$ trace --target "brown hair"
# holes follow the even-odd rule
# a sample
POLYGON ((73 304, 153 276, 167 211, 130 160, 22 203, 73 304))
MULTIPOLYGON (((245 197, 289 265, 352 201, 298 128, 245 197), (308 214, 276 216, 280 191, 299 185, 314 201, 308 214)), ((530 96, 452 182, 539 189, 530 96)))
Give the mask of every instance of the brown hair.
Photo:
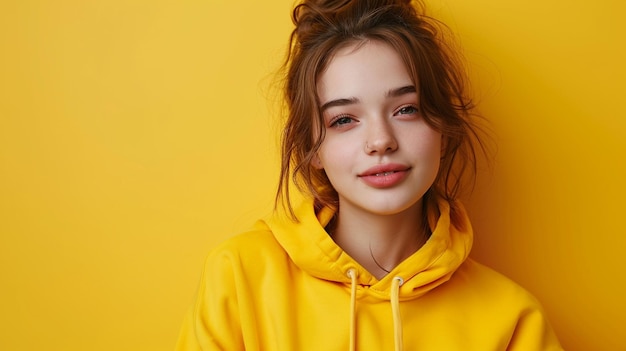
POLYGON ((296 27, 291 34, 288 54, 284 65, 285 73, 285 91, 288 115, 281 141, 282 160, 280 178, 276 199, 276 203, 282 200, 295 220, 289 196, 290 181, 294 182, 298 189, 314 197, 317 209, 323 206, 338 207, 338 197, 323 170, 316 169, 310 164, 325 136, 317 93, 317 81, 337 50, 348 45, 373 40, 385 42, 398 52, 418 90, 420 105, 425 119, 431 127, 442 133, 444 147, 439 172, 434 183, 424 196, 424 209, 437 207, 432 205, 438 196, 451 202, 453 224, 461 225, 454 205, 460 190, 463 175, 469 166, 473 177, 476 170, 476 158, 472 140, 476 135, 476 126, 471 122, 473 105, 466 93, 465 72, 457 55, 446 40, 447 26, 423 14, 424 8, 423 3, 405 0, 305 0, 293 9, 293 21, 296 27))

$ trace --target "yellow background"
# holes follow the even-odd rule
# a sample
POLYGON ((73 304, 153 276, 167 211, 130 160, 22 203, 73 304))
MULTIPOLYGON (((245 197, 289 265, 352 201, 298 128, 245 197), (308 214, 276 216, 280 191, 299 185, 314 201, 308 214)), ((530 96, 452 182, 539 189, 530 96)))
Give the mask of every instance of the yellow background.
MULTIPOLYGON (((164 0, 12 1, 0 3, 0 350, 172 350, 184 312, 191 302, 207 249, 271 211, 276 172, 277 95, 270 87, 290 30, 291 1, 164 0)), ((622 223, 626 193, 626 121, 624 102, 626 88, 625 5, 621 0, 532 0, 521 2, 490 0, 430 0, 431 13, 452 26, 465 50, 482 113, 491 120, 498 151, 492 171, 485 171, 468 205, 477 233, 474 257, 519 281, 542 301, 557 332, 567 350, 626 350, 622 332, 626 319, 626 233, 622 223)))

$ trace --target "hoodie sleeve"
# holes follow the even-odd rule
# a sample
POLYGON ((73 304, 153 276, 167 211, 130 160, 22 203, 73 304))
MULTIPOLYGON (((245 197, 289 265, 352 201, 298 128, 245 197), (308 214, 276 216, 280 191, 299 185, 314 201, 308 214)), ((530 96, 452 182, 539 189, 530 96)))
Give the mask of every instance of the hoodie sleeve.
POLYGON ((543 310, 535 300, 535 305, 523 311, 521 314, 507 349, 507 351, 525 351, 529 350, 544 351, 562 351, 563 349, 544 315, 543 310))
POLYGON ((237 298, 236 277, 234 266, 236 255, 232 252, 216 250, 209 254, 203 272, 195 303, 187 314, 183 323, 176 348, 177 351, 185 351, 200 350, 204 351, 223 350, 227 351, 244 350, 243 338, 241 329, 239 309, 237 298))

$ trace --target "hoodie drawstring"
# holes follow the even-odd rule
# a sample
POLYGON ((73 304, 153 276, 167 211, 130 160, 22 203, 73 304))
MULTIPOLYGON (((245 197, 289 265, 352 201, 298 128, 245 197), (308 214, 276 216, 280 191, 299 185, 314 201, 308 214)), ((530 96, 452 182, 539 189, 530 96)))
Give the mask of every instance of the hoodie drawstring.
POLYGON ((353 269, 349 269, 347 274, 351 279, 351 291, 350 314, 350 326, 349 351, 355 351, 356 349, 355 345, 356 327, 356 296, 357 280, 356 271, 353 269))
POLYGON ((399 290, 401 285, 405 282, 401 277, 397 276, 393 278, 391 289, 391 296, 390 296, 392 312, 394 327, 395 351, 402 351, 403 349, 402 321, 401 318, 399 304, 399 290))
MULTIPOLYGON (((399 305, 399 291, 404 282, 404 281, 400 276, 393 277, 390 295, 390 300, 391 304, 394 330, 394 339, 395 351, 403 351, 403 346, 402 323, 399 305)), ((350 314, 350 327, 349 350, 354 351, 356 350, 356 303, 357 278, 356 271, 352 268, 347 271, 347 275, 351 280, 351 291, 350 314)))

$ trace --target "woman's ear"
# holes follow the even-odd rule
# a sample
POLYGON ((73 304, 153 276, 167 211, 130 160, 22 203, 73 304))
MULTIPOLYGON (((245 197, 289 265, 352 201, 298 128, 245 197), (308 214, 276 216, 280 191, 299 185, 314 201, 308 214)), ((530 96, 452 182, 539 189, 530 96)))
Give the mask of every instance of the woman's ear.
POLYGON ((315 154, 311 160, 311 164, 315 169, 320 170, 324 168, 318 154, 315 154))

